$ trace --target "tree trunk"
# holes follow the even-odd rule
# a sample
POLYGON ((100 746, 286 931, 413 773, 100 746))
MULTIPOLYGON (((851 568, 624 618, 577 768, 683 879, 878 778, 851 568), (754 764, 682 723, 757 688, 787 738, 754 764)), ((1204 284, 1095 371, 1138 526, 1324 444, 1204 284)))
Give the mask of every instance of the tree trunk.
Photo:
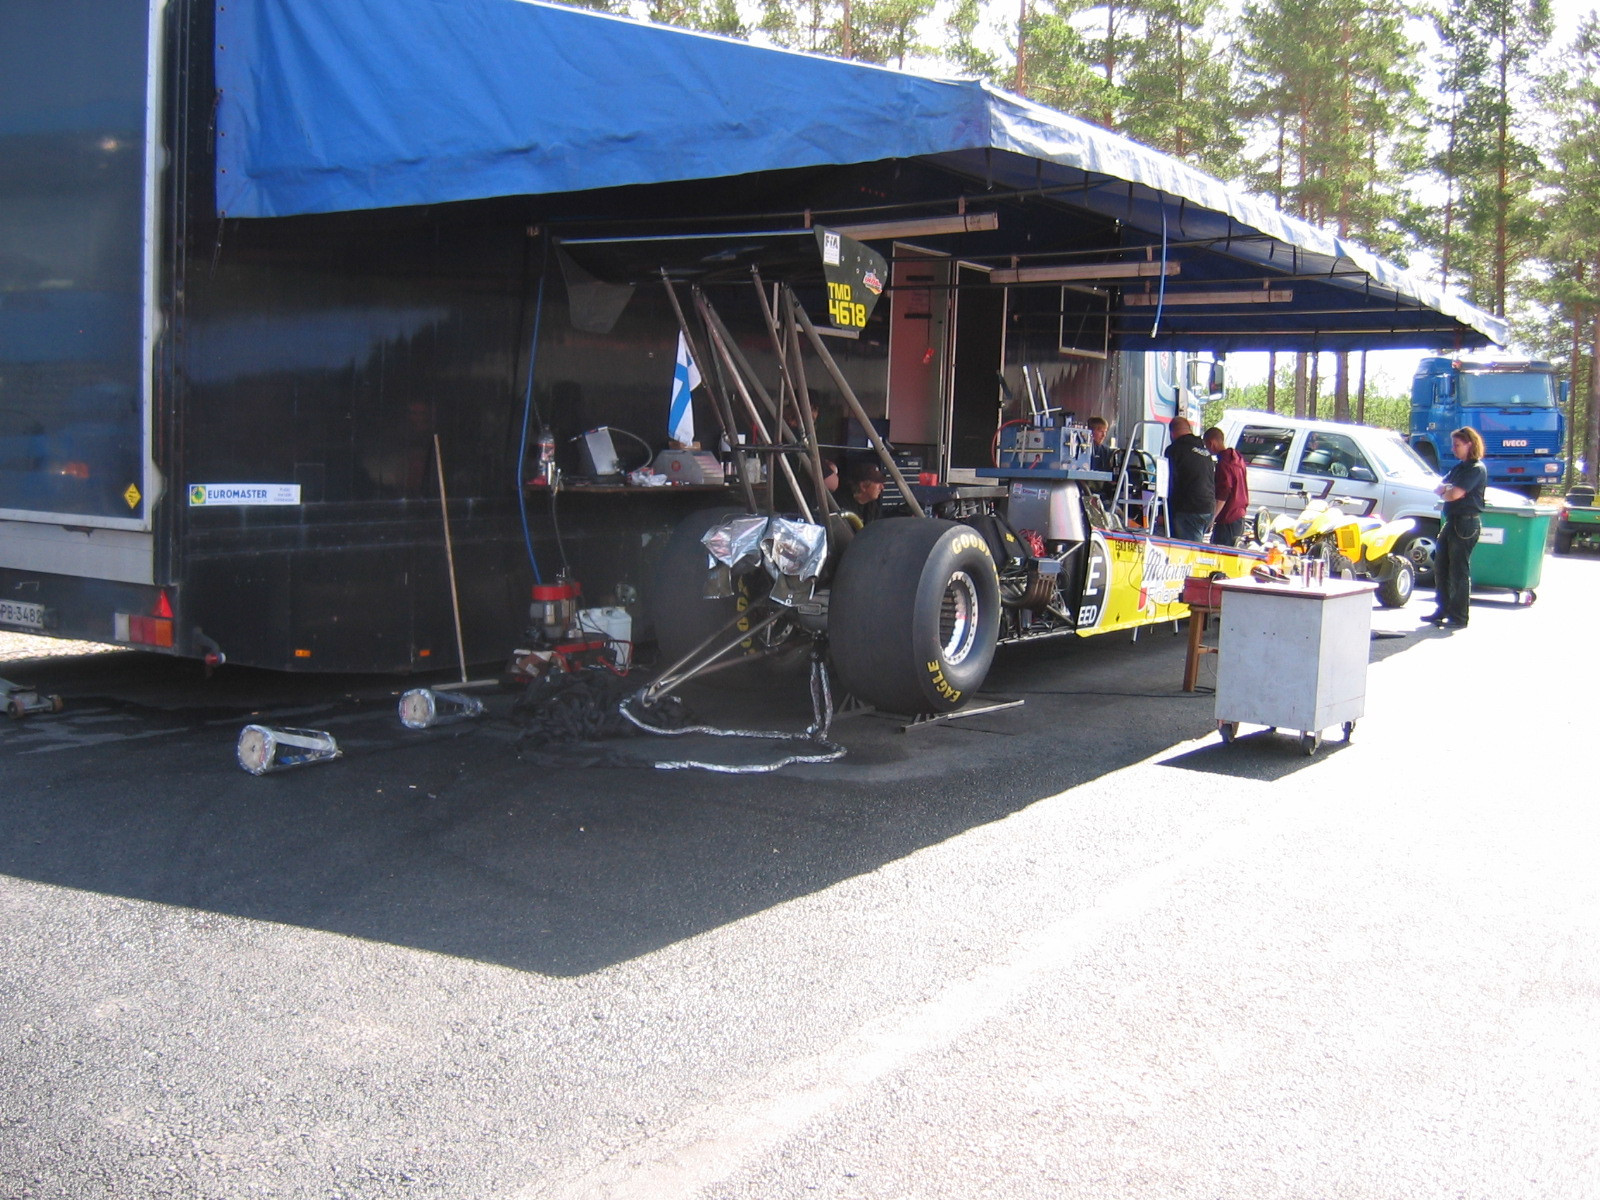
POLYGON ((1306 418, 1307 375, 1308 371, 1307 353, 1297 351, 1294 378, 1294 415, 1298 418, 1306 418))
MULTIPOLYGON (((1567 484, 1584 483, 1585 473, 1578 468, 1578 460, 1583 457, 1593 435, 1594 426, 1587 402, 1580 406, 1577 400, 1578 367, 1582 349, 1582 332, 1580 323, 1576 317, 1571 323, 1568 365, 1569 387, 1569 398, 1567 414, 1568 430, 1566 452, 1568 459, 1567 484)), ((1585 466, 1595 466, 1590 459, 1585 466)))
POLYGON ((1117 10, 1116 0, 1110 0, 1106 6, 1107 13, 1106 36, 1103 69, 1107 87, 1108 107, 1103 110, 1102 123, 1107 129, 1115 128, 1115 114, 1109 106, 1109 98, 1115 85, 1116 51, 1115 35, 1117 10))
POLYGON ((1600 305, 1591 313, 1591 331, 1589 375, 1588 418, 1590 433, 1590 443, 1588 447, 1588 471, 1600 484, 1600 305))
POLYGON ((1019 15, 1017 33, 1016 63, 1012 86, 1012 91, 1021 96, 1026 96, 1026 69, 1027 47, 1026 43, 1029 0, 1019 0, 1019 15))
POLYGON ((1269 353, 1269 370, 1266 388, 1266 397, 1267 411, 1276 414, 1277 410, 1277 352, 1273 351, 1269 353))
POLYGON ((1459 111, 1459 100, 1454 100, 1452 105, 1447 137, 1445 176, 1446 193, 1444 207, 1444 219, 1441 249, 1441 288, 1448 288, 1450 279, 1452 242, 1456 187, 1454 158, 1458 133, 1459 111))
POLYGON ((1367 350, 1360 351, 1357 398, 1356 421, 1361 424, 1366 424, 1365 410, 1368 366, 1367 350))
POLYGON ((1334 420, 1347 423, 1350 419, 1348 369, 1349 365, 1347 352, 1339 352, 1335 354, 1334 413, 1334 420))

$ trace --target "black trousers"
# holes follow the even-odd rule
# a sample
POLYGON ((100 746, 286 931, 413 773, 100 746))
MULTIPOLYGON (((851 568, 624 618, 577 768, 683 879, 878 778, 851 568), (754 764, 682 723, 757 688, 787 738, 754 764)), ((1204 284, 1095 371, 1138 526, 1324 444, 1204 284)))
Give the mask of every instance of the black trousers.
POLYGON ((1438 610, 1443 616, 1463 624, 1468 622, 1471 588, 1470 559, 1481 532, 1481 518, 1476 514, 1461 514, 1443 519, 1435 560, 1435 584, 1438 610))
POLYGON ((1215 545, 1231 547, 1237 547, 1244 532, 1245 520, 1241 518, 1230 522, 1218 522, 1213 525, 1210 541, 1215 545))

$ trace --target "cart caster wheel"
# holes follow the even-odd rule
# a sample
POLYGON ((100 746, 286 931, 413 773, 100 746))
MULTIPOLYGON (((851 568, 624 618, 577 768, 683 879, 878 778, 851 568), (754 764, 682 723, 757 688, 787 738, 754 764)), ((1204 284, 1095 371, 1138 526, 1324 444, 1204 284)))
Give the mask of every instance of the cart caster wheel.
POLYGON ((54 713, 59 713, 63 711, 64 707, 64 703, 63 698, 59 695, 53 695, 50 697, 51 711, 54 713))
POLYGON ((15 719, 20 719, 26 715, 27 709, 19 699, 12 699, 7 702, 6 710, 9 716, 15 719))
POLYGON ((1219 723, 1218 731, 1223 743, 1231 743, 1237 735, 1239 726, 1238 722, 1225 721, 1219 723))
POLYGON ((1344 723, 1342 727, 1344 737, 1342 738, 1347 745, 1350 741, 1356 726, 1356 722, 1352 720, 1344 723))
POLYGON ((1313 733, 1302 733, 1300 741, 1301 747, 1307 756, 1313 756, 1320 747, 1322 740, 1321 731, 1313 733))
POLYGON ((1531 606, 1537 599, 1537 591, 1530 589, 1525 594, 1526 598, 1523 602, 1523 606, 1531 606))

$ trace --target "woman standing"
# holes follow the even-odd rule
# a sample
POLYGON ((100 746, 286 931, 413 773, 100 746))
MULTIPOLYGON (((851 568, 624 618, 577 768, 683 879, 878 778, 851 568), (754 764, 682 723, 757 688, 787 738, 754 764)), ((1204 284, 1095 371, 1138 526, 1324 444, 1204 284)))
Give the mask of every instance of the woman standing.
POLYGON ((1435 490, 1444 500, 1435 566, 1437 607, 1425 620, 1441 626, 1464 628, 1468 623, 1470 600, 1470 557, 1480 535, 1487 476, 1481 461, 1485 448, 1481 435, 1475 429, 1461 428, 1451 433, 1452 451, 1458 461, 1435 490))

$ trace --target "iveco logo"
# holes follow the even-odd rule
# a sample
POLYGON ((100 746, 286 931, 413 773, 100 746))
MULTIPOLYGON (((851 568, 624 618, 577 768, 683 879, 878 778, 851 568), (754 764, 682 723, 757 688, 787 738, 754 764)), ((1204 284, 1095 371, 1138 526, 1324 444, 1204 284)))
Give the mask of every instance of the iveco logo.
POLYGON ((1519 447, 1527 447, 1529 443, 1527 439, 1503 439, 1502 446, 1508 448, 1519 447))

